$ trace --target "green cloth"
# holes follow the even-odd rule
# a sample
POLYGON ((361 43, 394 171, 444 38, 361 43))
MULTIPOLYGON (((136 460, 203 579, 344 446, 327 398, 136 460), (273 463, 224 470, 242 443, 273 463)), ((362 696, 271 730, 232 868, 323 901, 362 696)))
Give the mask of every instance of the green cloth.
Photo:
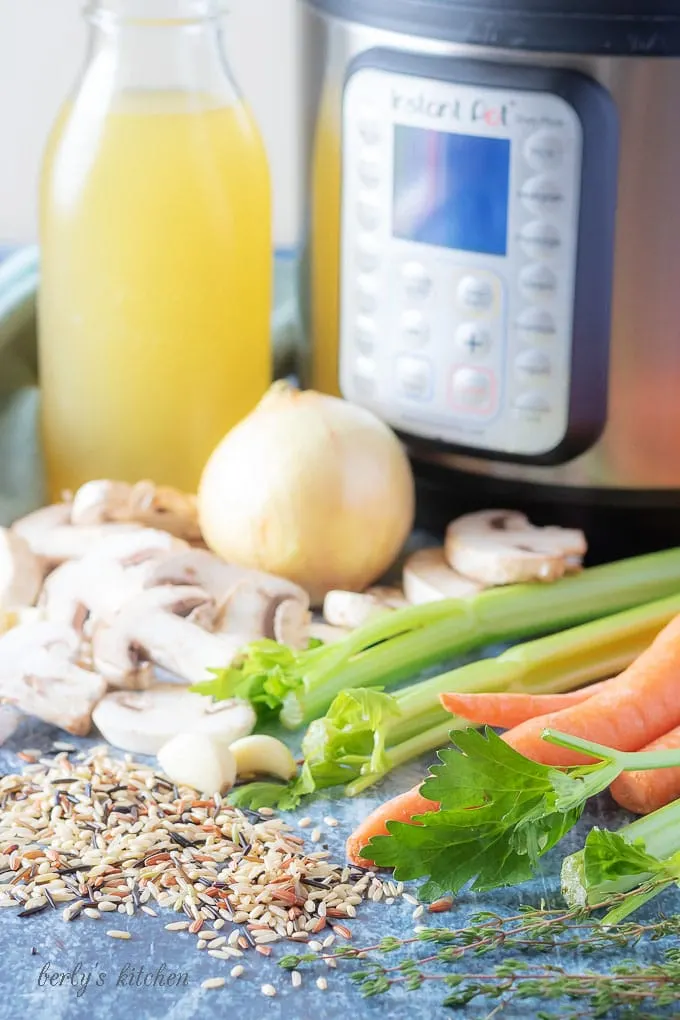
POLYGON ((36 350, 35 297, 38 280, 38 251, 33 246, 19 251, 0 263, 0 524, 4 524, 44 503, 44 480, 38 429, 39 395, 36 350))
MULTIPOLYGON (((39 250, 33 246, 20 249, 0 262, 0 525, 4 525, 45 503, 44 473, 39 438, 39 391, 36 340, 36 293, 39 280, 39 250)), ((287 254, 276 258, 275 303, 272 326, 277 378, 292 374, 296 371, 301 332, 295 296, 296 261, 287 254)))

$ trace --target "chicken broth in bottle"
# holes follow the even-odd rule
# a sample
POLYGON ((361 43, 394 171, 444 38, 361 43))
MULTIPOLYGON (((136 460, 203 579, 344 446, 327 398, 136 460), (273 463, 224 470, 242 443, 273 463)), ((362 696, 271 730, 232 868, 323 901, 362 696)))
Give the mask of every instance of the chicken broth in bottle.
POLYGON ((97 476, 133 481, 147 477, 194 492, 206 459, 222 436, 254 407, 271 380, 270 325, 272 259, 270 181, 266 154, 260 135, 230 76, 224 56, 217 6, 212 0, 100 0, 86 9, 91 25, 89 58, 78 87, 59 117, 48 146, 43 170, 41 204, 42 273, 39 340, 44 446, 51 497, 97 476))

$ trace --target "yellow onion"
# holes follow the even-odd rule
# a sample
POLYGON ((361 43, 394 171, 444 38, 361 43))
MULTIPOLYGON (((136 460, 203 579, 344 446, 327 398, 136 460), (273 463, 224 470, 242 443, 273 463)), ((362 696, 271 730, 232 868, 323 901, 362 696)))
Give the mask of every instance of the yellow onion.
POLYGON ((274 385, 253 412, 227 435, 212 455, 203 473, 198 496, 200 524, 207 545, 227 561, 288 577, 308 590, 315 605, 332 589, 362 590, 380 577, 395 560, 414 522, 414 481, 408 458, 394 433, 369 411, 344 401, 312 391, 300 391, 282 382, 274 385))

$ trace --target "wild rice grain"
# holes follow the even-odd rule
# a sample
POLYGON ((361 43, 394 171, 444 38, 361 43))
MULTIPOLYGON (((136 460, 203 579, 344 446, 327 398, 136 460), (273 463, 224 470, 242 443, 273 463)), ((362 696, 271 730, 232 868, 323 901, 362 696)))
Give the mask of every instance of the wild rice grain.
POLYGON ((339 823, 337 819, 331 816, 326 816, 324 819, 324 823, 330 827, 337 827, 339 823))
POLYGON ((413 919, 416 920, 423 916, 425 909, 423 905, 421 904, 413 911, 412 916, 413 919))
POLYGON ((112 929, 111 930, 107 930, 106 935, 111 938, 119 940, 127 940, 131 939, 131 934, 125 931, 112 929))
POLYGON ((309 827, 312 823, 312 819, 309 817, 305 817, 298 822, 298 827, 303 829, 309 827))
POLYGON ((310 841, 313 843, 319 843, 322 837, 322 834, 320 829, 316 828, 312 832, 310 836, 310 841))
POLYGON ((299 971, 295 970, 291 972, 291 983, 293 988, 297 988, 301 987, 302 983, 302 977, 299 971))
POLYGON ((201 987, 207 990, 213 990, 218 989, 224 987, 226 982, 224 978, 220 977, 213 977, 215 978, 210 978, 203 981, 201 987))
POLYGON ((267 997, 275 997, 277 993, 276 989, 273 985, 269 984, 264 984, 261 988, 262 994, 267 997))
POLYGON ((236 965, 231 969, 230 974, 232 978, 237 979, 241 977, 244 973, 244 967, 241 965, 236 965))
POLYGON ((328 986, 327 981, 324 977, 319 977, 316 981, 316 985, 319 990, 323 991, 327 990, 328 986))

